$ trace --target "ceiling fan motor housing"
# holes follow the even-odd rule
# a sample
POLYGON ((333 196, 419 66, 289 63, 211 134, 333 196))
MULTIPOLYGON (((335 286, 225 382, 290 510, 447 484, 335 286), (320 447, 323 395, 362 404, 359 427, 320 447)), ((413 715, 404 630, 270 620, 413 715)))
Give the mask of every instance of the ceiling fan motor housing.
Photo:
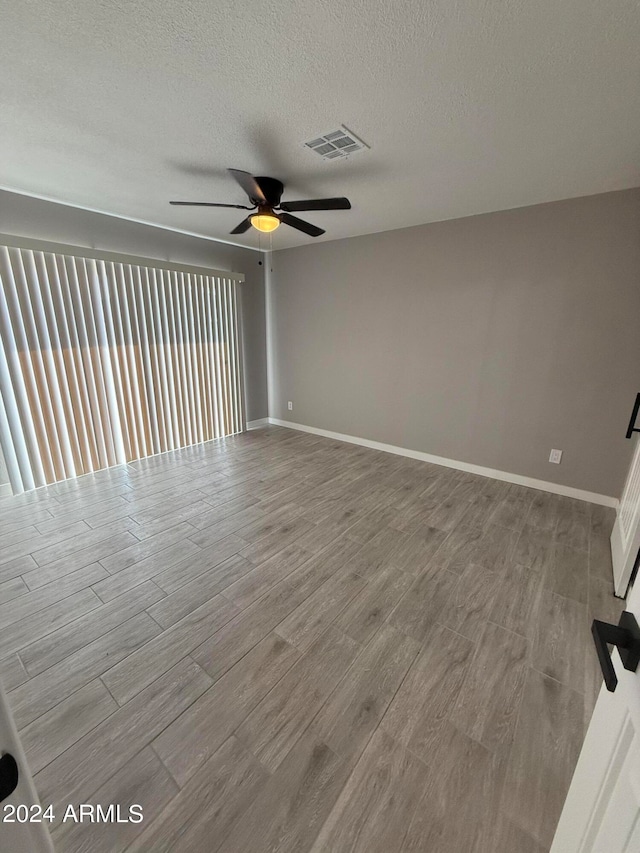
POLYGON ((259 204, 256 213, 250 214, 250 216, 260 215, 277 216, 277 215, 274 211, 272 206, 268 204, 268 205, 259 204))
MULTIPOLYGON (((281 198, 284 188, 283 183, 275 178, 267 177, 256 177, 255 180, 262 191, 269 207, 276 207, 280 205, 281 198)), ((260 206, 260 199, 251 199, 257 204, 260 206)))

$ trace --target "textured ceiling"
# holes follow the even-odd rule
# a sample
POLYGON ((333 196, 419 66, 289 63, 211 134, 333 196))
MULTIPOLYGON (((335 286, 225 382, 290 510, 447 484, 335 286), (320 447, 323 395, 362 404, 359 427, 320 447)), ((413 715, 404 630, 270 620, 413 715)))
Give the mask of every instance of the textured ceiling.
MULTIPOLYGON (((635 0, 439 0, 257 0, 241 3, 236 0, 1 0, 0 75, 2 82, 0 185, 14 190, 257 247, 258 233, 228 237, 243 211, 170 208, 169 198, 243 203, 243 193, 224 172, 229 166, 282 179, 287 199, 346 194, 354 210, 304 214, 331 239, 640 185, 640 4, 635 0), (372 148, 345 161, 326 162, 301 146, 304 141, 336 128, 344 122, 372 148)), ((273 249, 312 241, 283 226, 273 236, 273 249)))

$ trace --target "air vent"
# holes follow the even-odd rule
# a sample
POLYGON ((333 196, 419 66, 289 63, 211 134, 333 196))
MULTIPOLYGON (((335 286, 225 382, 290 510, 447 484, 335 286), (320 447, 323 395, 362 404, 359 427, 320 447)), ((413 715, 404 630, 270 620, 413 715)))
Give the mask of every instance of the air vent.
POLYGON ((330 160, 347 157, 356 152, 368 149, 370 147, 344 126, 340 126, 339 130, 330 132, 316 138, 303 145, 316 153, 324 159, 330 160))

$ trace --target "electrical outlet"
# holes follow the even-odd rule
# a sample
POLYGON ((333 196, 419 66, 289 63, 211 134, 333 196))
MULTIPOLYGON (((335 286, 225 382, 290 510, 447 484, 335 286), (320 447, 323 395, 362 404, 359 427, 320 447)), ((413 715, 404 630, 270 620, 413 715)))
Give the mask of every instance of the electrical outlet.
POLYGON ((292 401, 288 401, 288 410, 291 411, 293 410, 293 405, 292 401))
POLYGON ((552 449, 549 458, 549 462, 553 463, 560 464, 562 457, 563 450, 552 449))

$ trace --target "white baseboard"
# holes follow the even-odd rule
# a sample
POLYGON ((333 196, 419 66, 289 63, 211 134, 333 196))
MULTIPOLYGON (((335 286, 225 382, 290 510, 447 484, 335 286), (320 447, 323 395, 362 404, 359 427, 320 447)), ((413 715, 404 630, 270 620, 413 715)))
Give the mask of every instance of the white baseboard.
POLYGON ((10 483, 0 484, 0 497, 11 496, 13 495, 13 491, 10 483))
POLYGON ((269 418, 263 418, 255 420, 246 422, 246 429, 249 430, 257 429, 269 425, 269 418))
POLYGON ((329 438, 407 457, 491 478, 573 498, 600 505, 617 508, 620 503, 617 498, 599 494, 576 488, 468 463, 358 437, 330 431, 270 417, 268 423, 329 438))

